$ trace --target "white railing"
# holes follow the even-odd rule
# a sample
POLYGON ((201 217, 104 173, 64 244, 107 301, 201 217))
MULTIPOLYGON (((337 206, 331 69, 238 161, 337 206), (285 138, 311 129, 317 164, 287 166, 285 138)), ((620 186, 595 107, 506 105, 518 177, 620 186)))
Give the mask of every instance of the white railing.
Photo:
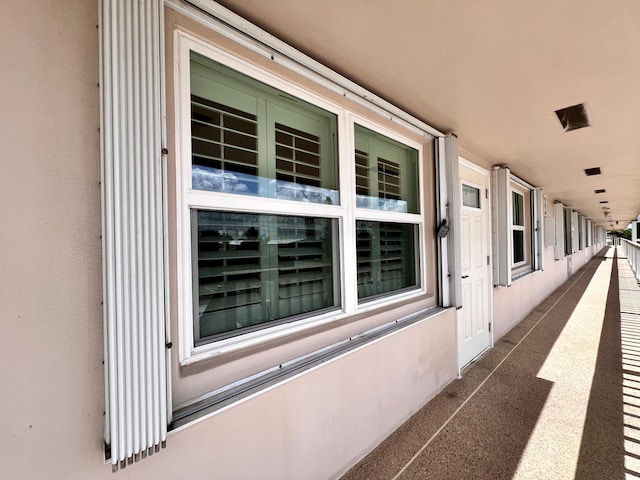
POLYGON ((636 280, 640 281, 640 276, 639 272, 638 267, 640 263, 640 244, 629 241, 625 239, 621 239, 621 245, 622 249, 626 256, 634 274, 636 280))

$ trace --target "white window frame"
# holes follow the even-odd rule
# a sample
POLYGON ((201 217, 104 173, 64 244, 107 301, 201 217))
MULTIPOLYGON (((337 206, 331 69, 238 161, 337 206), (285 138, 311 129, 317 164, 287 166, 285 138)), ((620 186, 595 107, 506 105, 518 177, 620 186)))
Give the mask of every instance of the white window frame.
POLYGON ((511 173, 509 168, 496 166, 493 172, 493 201, 492 205, 494 245, 493 253, 494 259, 494 286, 510 286, 513 280, 543 268, 544 222, 543 216, 544 207, 542 190, 533 186, 511 173), (513 258, 514 247, 513 242, 513 192, 523 195, 525 223, 524 227, 516 226, 517 230, 524 231, 525 241, 525 261, 514 263, 513 258))
POLYGON ((483 202, 487 201, 484 188, 476 183, 465 180, 459 182, 460 184, 459 189, 460 193, 461 205, 461 209, 465 210, 474 211, 482 211, 483 207, 483 202), (467 205, 464 205, 463 194, 463 186, 467 186, 475 189, 479 191, 479 199, 480 207, 475 207, 467 205))
POLYGON ((364 117, 351 112, 186 33, 176 29, 174 46, 176 58, 174 74, 176 107, 176 206, 178 263, 177 268, 177 291, 179 338, 178 360, 182 366, 283 337, 338 320, 348 316, 425 294, 428 289, 423 247, 425 239, 424 214, 425 186, 423 180, 423 148, 421 144, 386 129, 364 117), (190 54, 191 50, 237 71, 332 113, 337 115, 340 205, 318 204, 279 199, 239 195, 231 193, 191 190, 190 87, 190 54), (275 215, 298 215, 337 219, 340 247, 334 252, 338 255, 339 275, 335 279, 341 286, 339 304, 336 310, 287 323, 279 324, 194 347, 192 283, 192 249, 190 212, 193 208, 275 215), (419 170, 418 195, 420 214, 383 211, 356 207, 355 184, 355 152, 354 129, 355 123, 417 150, 419 170), (359 304, 357 298, 357 278, 355 224, 356 220, 409 223, 417 227, 415 266, 419 286, 408 291, 403 291, 359 304))
MULTIPOLYGON (((355 185, 355 139, 353 133, 349 134, 350 146, 349 165, 345 165, 341 162, 339 170, 341 174, 346 170, 353 176, 350 180, 349 188, 352 194, 348 196, 352 202, 350 206, 353 212, 353 236, 354 253, 353 258, 355 258, 355 222, 361 220, 383 222, 394 222, 406 224, 412 224, 417 227, 417 237, 415 241, 415 266, 418 277, 418 292, 425 292, 427 280, 422 249, 425 240, 424 225, 424 215, 425 195, 423 181, 423 150, 421 145, 390 131, 386 130, 362 116, 347 111, 346 115, 349 126, 349 132, 354 132, 356 124, 366 128, 376 133, 418 150, 418 200, 419 213, 390 212, 382 210, 367 208, 357 208, 356 203, 355 189, 351 189, 351 185, 355 185)), ((357 264, 353 261, 353 281, 348 283, 348 287, 353 287, 353 292, 348 291, 354 295, 356 303, 354 313, 368 311, 388 303, 391 295, 395 298, 402 298, 415 295, 414 291, 394 294, 358 303, 357 296, 357 264)), ((344 267, 349 268, 350 264, 344 267)), ((346 289, 347 285, 342 286, 346 289)))
POLYGON ((527 195, 529 198, 529 205, 531 205, 531 197, 530 192, 517 185, 512 183, 510 191, 513 200, 513 193, 522 197, 523 212, 522 212, 524 223, 523 225, 515 225, 513 222, 513 213, 514 205, 512 199, 511 208, 510 222, 511 240, 511 265, 512 269, 517 269, 531 263, 531 238, 530 232, 527 232, 527 217, 529 217, 529 229, 531 229, 531 211, 527 212, 526 204, 527 195), (516 263, 514 259, 515 251, 515 246, 513 242, 513 234, 515 231, 519 231, 523 233, 523 260, 516 263), (527 242, 527 237, 529 237, 529 242, 527 242))

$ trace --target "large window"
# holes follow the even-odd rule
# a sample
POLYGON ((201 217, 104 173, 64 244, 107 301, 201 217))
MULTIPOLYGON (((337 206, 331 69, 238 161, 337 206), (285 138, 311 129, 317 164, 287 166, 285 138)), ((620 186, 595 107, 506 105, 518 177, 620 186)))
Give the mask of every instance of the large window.
POLYGON ((182 339, 180 359, 192 359, 222 345, 242 345, 243 339, 274 338, 287 334, 290 328, 310 327, 356 313, 366 303, 366 308, 425 292, 420 244, 424 229, 421 202, 421 145, 397 136, 366 120, 200 43, 182 37, 180 73, 185 86, 179 93, 181 154, 178 163, 178 218, 182 232, 179 242, 182 339))

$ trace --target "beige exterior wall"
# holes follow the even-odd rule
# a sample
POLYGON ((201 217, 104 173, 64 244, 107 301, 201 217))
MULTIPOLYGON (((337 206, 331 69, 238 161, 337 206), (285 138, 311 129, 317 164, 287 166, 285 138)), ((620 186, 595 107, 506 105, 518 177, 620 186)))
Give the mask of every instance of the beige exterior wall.
POLYGON ((104 402, 102 314, 100 193, 97 2, 87 1, 31 1, 2 3, 0 7, 0 106, 0 142, 2 146, 0 165, 0 319, 3 328, 0 337, 0 429, 0 477, 5 479, 76 478, 78 462, 92 462, 100 471, 104 402))
POLYGON ((359 459, 365 455, 437 392, 453 379, 456 373, 454 311, 450 310, 319 367, 276 387, 170 435, 165 450, 152 458, 119 473, 124 478, 138 479, 179 478, 187 473, 200 478, 281 480, 286 479, 305 480, 337 478, 359 459))
MULTIPOLYGON (((0 384, 3 390, 0 399, 0 479, 113 479, 110 466, 103 460, 104 402, 99 140, 98 42, 98 1, 29 1, 4 3, 0 8, 0 38, 3 48, 0 76, 0 138, 3 150, 0 172, 0 313, 3 331, 0 337, 0 384)), ((210 478, 311 479, 337 478, 449 382, 457 373, 455 311, 450 309, 307 372, 169 435, 166 450, 117 474, 120 479, 210 478)), ((553 249, 546 248, 545 269, 516 281, 510 288, 493 290, 496 340, 567 277, 566 261, 553 261, 553 249)), ((429 270, 435 272, 433 247, 428 246, 429 270)), ((573 260, 574 272, 583 260, 573 260)))
MULTIPOLYGON (((222 355, 190 365, 179 365, 178 348, 172 349, 172 366, 173 402, 174 408, 191 399, 263 370, 361 333, 385 323, 433 306, 437 304, 435 232, 430 228, 426 228, 423 255, 427 276, 426 292, 413 298, 387 305, 383 305, 304 332, 262 345, 222 355)), ((174 66, 178 60, 174 51, 177 32, 197 38, 216 48, 226 52, 286 81, 297 85, 340 108, 345 108, 422 145, 424 157, 424 179, 425 201, 421 208, 424 213, 425 225, 431 225, 435 223, 433 140, 402 128, 380 115, 375 115, 364 107, 348 100, 275 62, 244 47, 192 20, 165 8, 165 48, 168 68, 166 76, 167 86, 167 107, 169 202, 169 236, 171 297, 172 339, 181 338, 177 320, 179 313, 178 308, 176 267, 179 263, 176 236, 176 198, 175 187, 180 161, 177 145, 176 91, 174 66)))
MULTIPOLYGON (((498 340, 521 320, 545 298, 564 283, 571 275, 579 270, 596 253, 605 245, 600 243, 586 248, 570 256, 559 260, 554 260, 554 247, 543 247, 544 255, 544 269, 536 271, 518 278, 508 287, 497 287, 493 289, 493 306, 494 340, 498 340)), ((548 215, 553 214, 551 206, 554 199, 548 199, 548 215)))
MULTIPOLYGON (((1 98, 0 131, 3 148, 0 178, 0 316, 3 328, 0 343, 2 396, 0 402, 0 478, 15 479, 53 478, 86 480, 115 478, 103 458, 104 398, 99 139, 98 34, 98 1, 32 1, 0 6, 0 39, 4 46, 0 79, 1 98)), ((334 478, 347 469, 456 376, 454 311, 449 310, 345 355, 168 436, 167 449, 116 474, 122 479, 207 478, 334 478)))

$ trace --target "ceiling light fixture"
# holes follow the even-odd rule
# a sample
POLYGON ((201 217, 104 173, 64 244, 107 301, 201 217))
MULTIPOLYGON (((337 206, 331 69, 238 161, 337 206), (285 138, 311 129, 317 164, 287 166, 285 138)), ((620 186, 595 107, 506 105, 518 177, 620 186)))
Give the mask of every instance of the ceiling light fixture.
POLYGON ((587 127, 591 125, 587 114, 586 108, 584 103, 575 105, 554 111, 565 132, 582 128, 587 127))

